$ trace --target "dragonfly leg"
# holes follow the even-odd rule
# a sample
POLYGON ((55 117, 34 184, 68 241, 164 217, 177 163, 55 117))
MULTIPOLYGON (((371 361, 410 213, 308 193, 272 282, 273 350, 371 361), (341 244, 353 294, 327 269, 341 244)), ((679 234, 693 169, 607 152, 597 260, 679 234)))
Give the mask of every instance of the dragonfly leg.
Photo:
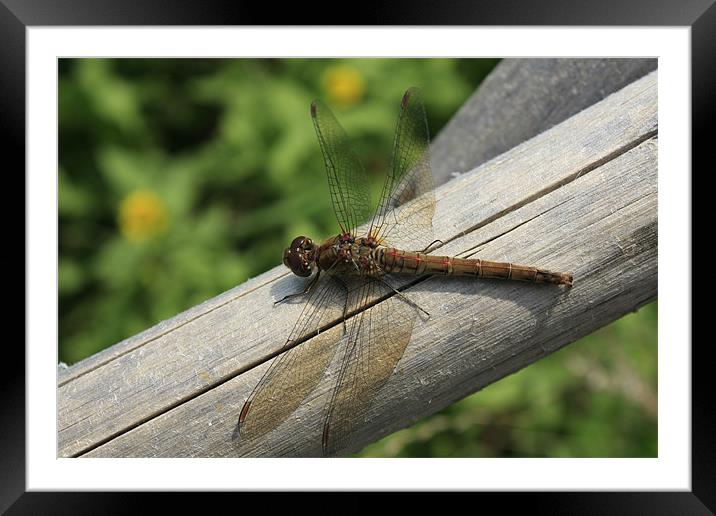
POLYGON ((435 240, 422 250, 418 252, 423 253, 427 253, 431 251, 434 244, 441 243, 439 244, 444 245, 444 243, 442 240, 436 239, 438 240, 435 240))
POLYGON ((304 295, 308 293, 313 287, 316 283, 320 275, 320 268, 316 275, 308 284, 305 289, 301 292, 296 293, 287 295, 279 300, 274 302, 274 306, 288 299, 304 295))
POLYGON ((404 301, 425 314, 428 318, 431 317, 430 313, 425 310, 411 300, 406 296, 396 289, 382 277, 379 276, 376 278, 389 288, 399 297, 404 301))

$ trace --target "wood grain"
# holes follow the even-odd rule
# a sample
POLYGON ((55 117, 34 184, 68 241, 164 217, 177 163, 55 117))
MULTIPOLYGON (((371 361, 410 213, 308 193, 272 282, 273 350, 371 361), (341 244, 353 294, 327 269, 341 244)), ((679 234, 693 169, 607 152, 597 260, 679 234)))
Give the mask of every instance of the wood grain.
POLYGON ((434 139, 433 171, 437 184, 447 182, 453 172, 471 170, 576 114, 657 68, 657 58, 508 58, 502 60, 434 139))
MULTIPOLYGON (((436 190, 435 235, 446 243, 433 253, 515 262, 574 273, 573 289, 468 278, 426 278, 407 289, 408 296, 433 315, 419 322, 394 374, 373 403, 366 422, 351 451, 434 412, 589 333, 657 296, 657 72, 653 72, 586 110, 436 190)), ((273 306, 273 301, 300 289, 305 280, 291 277, 285 268, 279 267, 62 372, 58 382, 58 456, 118 457, 312 456, 321 454, 321 415, 328 391, 332 368, 293 416, 259 442, 235 442, 231 439, 243 402, 285 340, 301 309, 301 303, 273 306)))

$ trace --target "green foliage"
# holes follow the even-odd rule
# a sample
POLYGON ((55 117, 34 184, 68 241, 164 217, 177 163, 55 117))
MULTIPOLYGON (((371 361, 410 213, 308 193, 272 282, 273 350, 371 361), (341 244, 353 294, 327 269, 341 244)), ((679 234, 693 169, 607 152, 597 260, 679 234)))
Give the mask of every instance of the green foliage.
MULTIPOLYGON (((415 59, 60 59, 59 67, 59 359, 71 364, 241 283, 279 264, 283 248, 299 233, 319 238, 337 231, 322 160, 309 113, 310 100, 322 97, 336 113, 366 166, 374 192, 380 188, 387 167, 399 101, 407 86, 420 86, 424 92, 432 135, 436 134, 494 66, 497 60, 415 59)), ((547 455, 552 456, 595 455, 653 456, 656 452, 655 415, 643 408, 655 393, 656 306, 639 313, 452 406, 435 417, 365 449, 366 455, 476 456, 547 455), (625 386, 596 387, 615 378, 637 377, 641 397, 636 399, 625 386)))

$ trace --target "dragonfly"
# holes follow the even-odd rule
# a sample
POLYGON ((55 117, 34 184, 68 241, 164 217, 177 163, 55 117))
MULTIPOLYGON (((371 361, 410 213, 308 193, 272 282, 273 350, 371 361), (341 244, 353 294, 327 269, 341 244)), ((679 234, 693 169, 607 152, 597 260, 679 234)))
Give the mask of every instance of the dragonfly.
POLYGON ((241 439, 256 439, 275 429, 295 411, 326 375, 327 367, 338 357, 337 374, 331 374, 330 397, 324 408, 321 450, 325 457, 351 449, 356 432, 364 422, 373 400, 391 376, 409 341, 418 317, 431 316, 404 293, 399 284, 399 276, 454 275, 503 279, 571 286, 573 275, 517 264, 428 254, 442 241, 433 239, 433 220, 435 205, 429 148, 429 132, 424 101, 420 88, 409 88, 402 97, 394 138, 391 163, 376 208, 371 208, 369 186, 365 171, 345 132, 330 109, 320 99, 312 102, 310 112, 325 163, 330 194, 340 232, 319 243, 305 236, 297 236, 283 252, 283 262, 296 276, 310 278, 303 290, 280 299, 275 304, 297 297, 307 297, 303 309, 285 343, 243 405, 234 437, 241 439))

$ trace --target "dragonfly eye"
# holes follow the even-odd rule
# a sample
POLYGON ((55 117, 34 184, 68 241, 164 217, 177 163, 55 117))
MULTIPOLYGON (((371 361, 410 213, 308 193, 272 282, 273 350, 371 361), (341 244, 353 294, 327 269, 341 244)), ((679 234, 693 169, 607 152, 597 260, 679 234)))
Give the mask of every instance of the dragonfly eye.
POLYGON ((303 236, 299 236, 293 240, 290 246, 284 250, 283 257, 283 264, 287 267, 295 274, 299 276, 306 277, 311 275, 313 267, 313 251, 314 247, 311 240, 303 236))
POLYGON ((295 238, 294 238, 289 247, 289 249, 295 250, 301 249, 305 249, 305 248, 307 244, 311 244, 311 240, 304 236, 299 236, 295 238))

